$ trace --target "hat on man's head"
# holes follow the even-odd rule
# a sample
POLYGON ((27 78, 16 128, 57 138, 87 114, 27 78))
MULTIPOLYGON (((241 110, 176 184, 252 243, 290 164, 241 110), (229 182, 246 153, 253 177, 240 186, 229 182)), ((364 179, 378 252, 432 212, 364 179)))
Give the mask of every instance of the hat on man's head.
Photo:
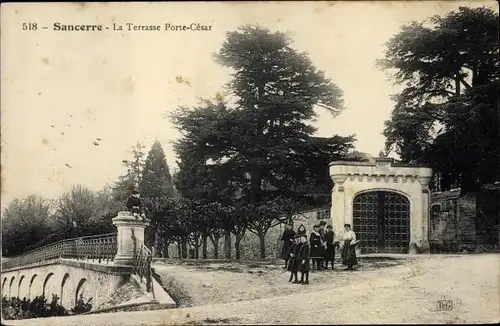
POLYGON ((332 229, 332 227, 333 226, 329 225, 328 224, 327 229, 332 229))
POLYGON ((138 194, 139 192, 138 186, 133 184, 131 184, 127 187, 129 192, 133 194, 138 194))
POLYGON ((321 226, 323 226, 327 224, 326 221, 322 221, 318 224, 321 226))
POLYGON ((314 228, 318 228, 319 226, 320 225, 316 224, 312 227, 314 228))
POLYGON ((345 226, 343 227, 349 227, 350 229, 351 225, 347 223, 343 225, 345 226))

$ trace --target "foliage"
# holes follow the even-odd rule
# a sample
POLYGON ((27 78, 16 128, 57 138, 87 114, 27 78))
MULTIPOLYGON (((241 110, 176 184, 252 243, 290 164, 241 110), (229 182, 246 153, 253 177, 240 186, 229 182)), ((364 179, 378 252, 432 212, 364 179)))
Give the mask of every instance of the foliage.
POLYGON ((59 304, 59 297, 53 293, 50 303, 44 296, 38 296, 30 300, 25 298, 21 299, 14 297, 9 299, 6 295, 2 297, 2 317, 7 320, 22 319, 46 317, 61 316, 69 315, 69 312, 64 307, 59 304))
POLYGON ((166 160, 164 152, 159 141, 155 141, 150 150, 144 164, 144 168, 141 175, 141 182, 139 183, 139 187, 142 197, 146 198, 151 197, 172 197, 174 193, 172 178, 166 160))
POLYGON ((417 162, 427 164, 434 168, 440 175, 440 188, 460 187, 463 192, 477 191, 480 185, 500 180, 500 107, 498 95, 499 61, 499 18, 497 13, 485 7, 473 9, 461 6, 458 11, 451 12, 443 17, 437 16, 430 18, 430 24, 414 22, 402 27, 401 31, 387 42, 386 47, 385 59, 379 62, 380 67, 388 71, 396 71, 393 75, 396 82, 405 88, 395 99, 396 104, 391 117, 386 123, 384 133, 387 139, 386 150, 394 148, 404 162, 417 162))
POLYGON ((34 243, 41 240, 55 228, 55 224, 52 215, 52 203, 47 199, 39 196, 31 195, 21 199, 15 199, 5 208, 2 220, 2 255, 10 256, 22 253, 25 249, 27 244, 34 243))
POLYGON ((2 222, 2 254, 8 256, 14 256, 33 249, 62 240, 69 238, 116 232, 111 220, 117 213, 120 208, 118 203, 111 197, 111 191, 107 188, 94 192, 80 185, 76 185, 53 202, 41 197, 34 196, 13 200, 5 210, 2 222))
POLYGON ((138 141, 129 153, 133 158, 130 160, 123 160, 122 163, 127 170, 125 174, 119 177, 119 180, 115 184, 113 188, 113 198, 120 202, 125 202, 129 195, 129 191, 131 187, 138 186, 141 182, 142 173, 144 169, 145 157, 146 153, 144 152, 145 146, 138 141))
POLYGON ((63 228, 71 229, 73 227, 78 227, 88 223, 92 224, 92 221, 111 216, 115 216, 119 209, 118 203, 112 197, 111 191, 107 188, 105 188, 97 192, 95 192, 81 185, 74 185, 69 191, 65 193, 57 200, 55 216, 63 228))
POLYGON ((89 298, 86 302, 84 299, 83 294, 80 294, 80 296, 76 302, 75 305, 75 307, 71 309, 71 313, 74 314, 80 314, 85 313, 91 311, 92 307, 92 302, 93 298, 89 298))
POLYGON ((159 248, 158 229, 157 225, 162 216, 162 208, 158 205, 161 200, 174 196, 174 189, 172 180, 166 160, 164 152, 159 141, 155 141, 151 148, 145 161, 143 170, 141 174, 141 180, 139 184, 139 189, 147 211, 147 215, 150 220, 150 228, 146 229, 146 240, 151 239, 157 252, 159 248))
POLYGON ((323 72, 314 67, 307 55, 292 48, 290 38, 282 33, 273 33, 260 27, 242 26, 239 30, 229 33, 219 52, 214 55, 220 64, 233 70, 233 79, 228 85, 227 93, 233 98, 231 103, 220 96, 216 101, 204 100, 199 106, 178 108, 170 117, 183 136, 175 145, 175 150, 180 160, 176 186, 182 194, 188 198, 216 203, 215 229, 242 235, 248 229, 263 234, 284 215, 291 216, 300 208, 318 205, 328 200, 332 184, 328 174, 328 162, 342 159, 352 147, 353 137, 334 136, 324 138, 312 136, 316 130, 312 125, 317 114, 315 108, 323 107, 336 116, 343 108, 342 92, 323 72), (284 205, 275 203, 287 200, 287 210, 284 205))

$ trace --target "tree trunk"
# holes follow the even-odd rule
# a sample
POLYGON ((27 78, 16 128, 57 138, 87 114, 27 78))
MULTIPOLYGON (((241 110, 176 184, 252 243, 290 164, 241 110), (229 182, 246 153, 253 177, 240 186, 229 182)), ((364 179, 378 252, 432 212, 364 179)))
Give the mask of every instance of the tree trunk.
POLYGON ((159 235, 157 231, 154 234, 154 257, 157 257, 159 252, 160 252, 159 243, 159 235))
POLYGON ((187 239, 186 237, 182 239, 182 257, 183 259, 187 259, 188 255, 187 248, 187 239))
POLYGON ((177 241, 178 257, 180 259, 182 258, 182 254, 181 241, 179 241, 181 240, 177 241))
POLYGON ((207 259, 208 258, 207 251, 208 234, 203 234, 202 239, 202 257, 203 259, 207 259))
POLYGON ((230 230, 225 230, 225 239, 224 243, 225 259, 231 260, 231 234, 230 230))
POLYGON ((200 246, 199 237, 196 237, 195 240, 195 245, 194 243, 195 250, 194 257, 195 259, 199 259, 199 250, 200 246))
POLYGON ((214 258, 217 259, 219 258, 219 237, 211 236, 210 238, 212 242, 214 249, 214 258))
POLYGON ((455 96, 457 97, 461 95, 461 88, 460 79, 457 74, 455 77, 455 96))
POLYGON ((258 234, 260 246, 260 257, 261 259, 265 259, 266 257, 265 238, 265 233, 259 232, 258 234))
POLYGON ((239 260, 241 259, 241 242, 242 238, 243 238, 241 234, 237 233, 235 235, 236 239, 235 240, 235 251, 236 259, 239 260))

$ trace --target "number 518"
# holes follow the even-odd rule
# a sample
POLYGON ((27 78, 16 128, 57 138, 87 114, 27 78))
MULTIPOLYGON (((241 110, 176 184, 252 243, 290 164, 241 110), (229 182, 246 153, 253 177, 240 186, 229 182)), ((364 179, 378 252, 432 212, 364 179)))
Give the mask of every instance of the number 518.
POLYGON ((22 25, 22 29, 24 30, 28 30, 32 31, 37 30, 38 26, 37 27, 37 23, 23 23, 22 25))

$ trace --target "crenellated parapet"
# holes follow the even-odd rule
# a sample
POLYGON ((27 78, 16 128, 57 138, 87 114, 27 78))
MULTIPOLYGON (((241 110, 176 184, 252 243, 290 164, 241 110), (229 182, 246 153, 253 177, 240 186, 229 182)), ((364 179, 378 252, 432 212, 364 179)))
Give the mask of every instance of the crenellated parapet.
POLYGON ((413 165, 394 163, 392 159, 378 159, 375 163, 359 162, 337 161, 330 163, 330 176, 333 182, 343 184, 346 180, 358 182, 372 182, 395 183, 410 183, 419 182, 422 186, 427 186, 432 176, 432 169, 425 167, 421 167, 413 165))

